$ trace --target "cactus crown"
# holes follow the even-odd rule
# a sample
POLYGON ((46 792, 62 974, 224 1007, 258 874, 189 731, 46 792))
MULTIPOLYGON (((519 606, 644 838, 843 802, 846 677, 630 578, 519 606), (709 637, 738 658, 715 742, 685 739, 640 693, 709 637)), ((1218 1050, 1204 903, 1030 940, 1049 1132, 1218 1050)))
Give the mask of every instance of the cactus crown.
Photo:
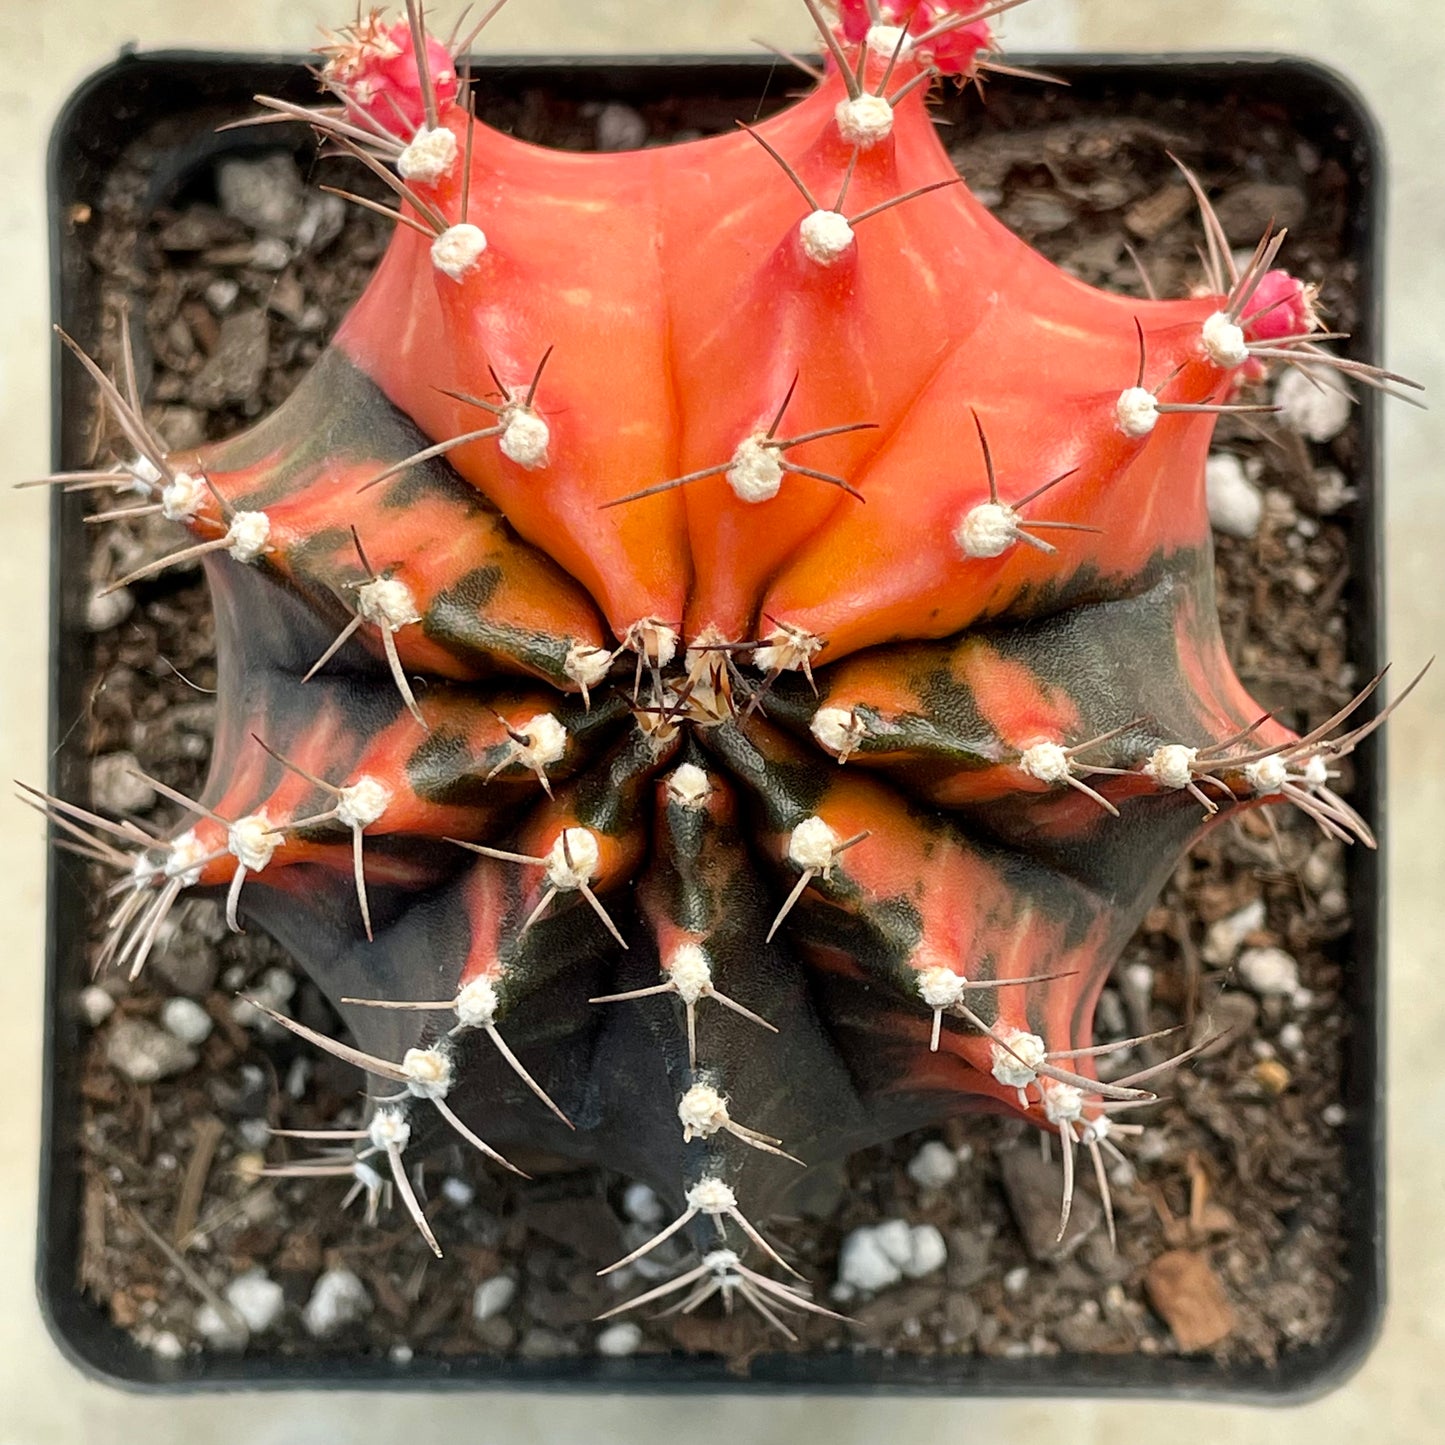
POLYGON ((131 374, 115 382, 77 349, 130 448, 101 481, 184 527, 206 562, 218 612, 223 718, 207 791, 172 838, 47 799, 56 823, 123 876, 105 957, 137 974, 182 891, 206 888, 289 948, 342 1010, 357 1042, 337 1042, 259 1002, 278 1024, 376 1075, 381 1102, 345 1141, 374 1209, 384 1165, 417 1225, 437 1248, 403 1160, 439 1136, 459 1135, 500 1165, 523 1144, 600 1162, 645 1180, 678 1206, 675 1219, 619 1266, 688 1229, 702 1262, 633 1304, 688 1289, 682 1308, 737 1292, 766 1318, 819 1305, 766 1271, 790 1268, 760 1228, 804 1167, 969 1108, 1016 1112, 1063 1142, 1068 1220, 1076 1148, 1101 1167, 1157 1071, 1099 1080, 1092 1006, 1120 949, 1181 852, 1202 829, 1256 804, 1294 804, 1332 836, 1370 841, 1367 826, 1331 787, 1332 766, 1375 728, 1351 707, 1305 738, 1261 715, 1229 668, 1214 615, 1203 467, 1216 415, 1263 410, 1249 388, 1268 367, 1334 370, 1391 390, 1405 383, 1324 350, 1312 290, 1276 267, 1282 233, 1238 265, 1201 191, 1209 271, 1198 295, 1147 302, 1097 291, 1058 271, 995 221, 953 173, 926 109, 934 85, 1001 67, 991 23, 1010 4, 809 3, 829 57, 812 92, 758 126, 667 149, 588 156, 544 152, 477 123, 458 64, 472 38, 439 44, 415 5, 396 23, 373 14, 329 38, 318 109, 270 101, 386 182, 397 230, 371 284, 306 382, 253 431, 212 447, 166 455, 147 428, 131 374))

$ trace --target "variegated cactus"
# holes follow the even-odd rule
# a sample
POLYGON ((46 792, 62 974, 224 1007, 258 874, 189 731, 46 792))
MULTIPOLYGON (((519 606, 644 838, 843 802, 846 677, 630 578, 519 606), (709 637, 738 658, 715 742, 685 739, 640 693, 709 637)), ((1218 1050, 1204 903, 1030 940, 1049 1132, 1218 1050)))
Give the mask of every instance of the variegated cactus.
POLYGON ((739 1291, 765 1315, 813 1306, 762 1231, 804 1168, 961 1112, 1014 1112, 1061 1138, 1070 1194, 1076 1148, 1100 1161, 1150 1094, 1148 1073, 1098 1080, 1093 1004, 1121 948, 1191 839, 1245 806, 1291 803, 1336 837, 1370 834, 1331 786, 1332 768, 1376 723, 1296 737, 1253 704, 1231 670, 1217 628, 1202 469, 1218 412, 1259 410, 1250 387, 1269 367, 1334 368, 1387 388, 1398 379, 1324 352, 1310 290, 1275 268, 1278 234, 1238 268, 1201 192, 1209 270, 1199 294, 1167 302, 1104 294, 1062 274, 995 221, 953 173, 926 108, 938 80, 996 67, 990 6, 845 0, 830 17, 809 3, 829 53, 812 93, 755 128, 662 149, 609 155, 550 154, 474 122, 455 53, 427 36, 423 16, 366 20, 332 38, 320 109, 268 102, 271 118, 303 120, 391 187, 397 231, 371 284, 314 370, 276 414, 229 442, 167 456, 148 431, 131 373, 114 382, 82 355, 128 445, 125 462, 80 480, 125 492, 186 529, 205 560, 217 611, 221 717, 207 791, 171 838, 47 799, 55 823, 95 859, 123 871, 106 959, 137 973, 184 890, 225 895, 228 917, 274 934, 339 1007, 355 1045, 275 1020, 368 1071, 379 1103, 338 1145, 375 1208, 385 1172, 435 1249, 405 1161, 457 1132, 501 1165, 517 1146, 595 1162, 647 1182, 676 1206, 664 1237, 687 1228, 702 1261, 648 1296, 739 1291))

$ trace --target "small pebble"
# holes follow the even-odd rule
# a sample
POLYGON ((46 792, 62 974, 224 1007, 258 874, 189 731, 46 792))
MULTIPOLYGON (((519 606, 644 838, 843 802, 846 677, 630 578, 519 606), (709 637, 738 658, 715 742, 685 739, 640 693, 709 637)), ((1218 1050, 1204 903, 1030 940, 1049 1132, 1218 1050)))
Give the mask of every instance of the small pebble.
POLYGON ((1336 1103, 1330 1103, 1321 1112, 1321 1119, 1328 1127, 1337 1128, 1343 1125, 1347 1118, 1347 1112, 1343 1105, 1336 1103))
POLYGON ((940 1141, 932 1139, 923 1145, 908 1164, 906 1173, 922 1189, 942 1189, 954 1180, 958 1171, 959 1161, 953 1151, 940 1141))
POLYGON ((271 1139, 272 1133, 271 1126, 265 1118, 244 1118, 238 1124, 238 1134, 244 1146, 251 1150, 264 1150, 271 1139))
POLYGON ((1224 967, 1233 962, 1247 936, 1263 928, 1266 920, 1266 908, 1263 898, 1257 898, 1232 914, 1217 920, 1207 928, 1200 954, 1206 963, 1216 967, 1224 967))
POLYGON ((334 1268, 323 1272, 317 1279, 302 1315, 305 1328, 315 1338, 324 1338, 363 1318, 371 1312, 372 1302, 366 1287, 354 1273, 344 1268, 334 1268))
POLYGON ((235 158, 222 161, 216 168, 216 189, 222 213, 252 229, 275 235, 291 235, 301 215, 305 197, 303 182, 296 163, 289 154, 274 152, 256 160, 235 158))
POLYGON ((102 986, 92 984, 83 989, 78 996, 77 1002, 80 1015, 87 1025, 93 1028, 98 1027, 110 1017, 115 1008, 115 1000, 102 986))
POLYGON ((1029 1270, 1027 1266, 1020 1265, 1008 1271, 1004 1276, 1002 1281, 1005 1292, 1012 1296, 1021 1295, 1027 1287, 1029 1279, 1029 1270))
POLYGON ((883 1225, 858 1228, 845 1237, 840 1250, 838 1268, 838 1283, 852 1290, 865 1293, 873 1293, 899 1283, 903 1276, 901 1262, 908 1257, 910 1242, 904 1221, 891 1221, 883 1225), (901 1259, 897 1239, 892 1237, 900 1228, 903 1232, 901 1259))
POLYGON ((1298 965, 1292 956, 1278 948, 1247 948, 1240 954, 1237 964, 1237 972, 1241 982, 1253 992, 1262 997, 1293 995, 1299 986, 1298 965))
POLYGON ((596 146, 599 151, 611 152, 640 149, 644 146, 648 138, 648 123, 639 112, 626 105, 611 103, 602 106, 598 112, 596 122, 596 146))
POLYGON ((1287 1067, 1277 1059, 1263 1059, 1255 1065, 1252 1071, 1254 1078, 1270 1093, 1276 1095, 1283 1094, 1291 1084, 1292 1077, 1287 1067))
POLYGON ((185 997, 173 997, 164 1004, 160 1015, 162 1026, 182 1043, 193 1046, 200 1046, 209 1038, 214 1026, 213 1020, 204 1008, 193 1000, 185 997))
POLYGON ((510 1305, 515 1296, 517 1287, 514 1279, 506 1275, 498 1275, 483 1281, 476 1288, 473 1299, 473 1320, 479 1324, 504 1312, 510 1305))
POLYGON ((909 1259, 903 1264, 903 1271, 910 1278, 921 1278, 943 1267, 947 1259, 947 1245, 941 1232, 933 1224, 921 1224, 911 1230, 911 1245, 909 1259))
POLYGON ((642 1330, 635 1323, 624 1321, 613 1325, 604 1330, 596 1337, 596 1350, 603 1356, 616 1358, 629 1356, 635 1353, 640 1346, 643 1338, 642 1330))
POLYGON ((240 1275, 225 1288, 226 1301, 240 1316, 252 1333, 262 1333, 272 1328, 280 1319, 284 1311, 284 1294, 281 1286, 267 1276, 263 1270, 257 1268, 240 1275))
POLYGON ((127 750, 104 755, 93 760, 91 767, 92 802, 97 808, 114 813, 145 813, 155 805, 157 795, 152 785, 139 775, 140 765, 135 755, 127 750))
POLYGON ((250 1336, 243 1319, 233 1310, 222 1312, 208 1302, 200 1305, 196 1311, 193 1322, 196 1330, 217 1350, 232 1351, 244 1350, 250 1336))
POLYGON ((86 603, 85 626, 90 633, 101 633, 117 626, 129 617, 135 606, 135 598, 128 588, 122 588, 116 591, 108 592, 97 591, 91 594, 86 603))
POLYGON ((1341 874, 1343 859, 1342 845, 1336 840, 1329 839, 1322 842, 1315 847, 1301 870, 1302 881, 1311 892, 1318 894, 1337 884, 1341 874))
MULTIPOLYGON (((283 968, 273 967, 266 970, 259 981, 246 991, 248 996, 234 1000, 231 1007, 231 1016, 234 1022, 244 1027, 256 1028, 263 1032, 280 1029, 254 1006, 251 999, 278 1012, 286 1012, 297 986, 294 976, 283 968)), ((242 979, 227 985, 232 988, 240 988, 242 979)))
POLYGON ((1305 1040, 1303 1031, 1299 1025, 1293 1022, 1289 1022, 1282 1026, 1278 1035, 1279 1046, 1288 1052, 1297 1054, 1303 1049, 1305 1040))
POLYGON ((179 1359, 184 1354, 184 1349, 178 1337, 172 1331, 159 1331, 150 1338, 149 1347, 160 1359, 171 1360, 179 1359))
POLYGON ((284 1084, 284 1089, 287 1095, 294 1100, 299 1100, 304 1096, 309 1085, 313 1070, 312 1061, 304 1056, 298 1056, 292 1062, 287 1072, 284 1084))
POLYGON ((340 234, 344 227, 347 215, 346 203, 338 196, 327 194, 307 196, 304 211, 295 231, 295 244, 300 251, 318 253, 326 249, 340 234))
POLYGON ((1148 963, 1136 962, 1126 966, 1122 974, 1121 983, 1126 996, 1131 995, 1147 1003, 1152 994, 1154 983, 1154 975, 1152 967, 1148 963))
POLYGON ((136 1083, 152 1083, 181 1073, 195 1066, 198 1056, 190 1046, 145 1020, 123 1017, 114 1023, 106 1039, 106 1056, 112 1067, 136 1083))
POLYGON ((1325 443, 1339 435, 1349 423, 1353 400, 1347 389, 1331 377, 1320 375, 1314 380, 1295 367, 1286 369, 1275 390, 1273 403, 1280 408, 1281 420, 1295 432, 1316 443, 1325 443))
POLYGON ((216 314, 223 314, 230 310, 240 295, 240 284, 232 278, 222 277, 214 280, 207 285, 204 292, 205 301, 216 314))
POLYGON ((460 1178, 449 1176, 442 1181, 441 1192, 444 1198, 456 1207, 463 1208, 471 1204, 475 1196, 475 1190, 471 1184, 460 1178))
POLYGON ((646 1225, 657 1225, 663 1220, 664 1208, 656 1193, 645 1183, 633 1182, 624 1191, 622 1202, 623 1211, 630 1220, 646 1225))
POLYGON ((1357 490, 1349 485, 1343 473, 1335 468, 1321 468, 1315 475, 1316 494, 1315 499, 1315 509, 1320 516, 1334 515, 1358 497, 1357 490))
POLYGON ((1210 455, 1206 468, 1206 489, 1209 520, 1215 530, 1229 536, 1247 540, 1258 534, 1264 508, 1262 495, 1248 478, 1240 460, 1231 453, 1220 452, 1210 455))
POLYGON ((290 265, 290 247, 277 236, 263 236, 251 249, 251 263, 258 270, 284 270, 290 265))
POLYGON ((393 1344, 389 1352, 389 1357, 394 1364, 405 1366, 411 1363, 414 1357, 414 1350, 410 1345, 404 1342, 398 1342, 393 1344))

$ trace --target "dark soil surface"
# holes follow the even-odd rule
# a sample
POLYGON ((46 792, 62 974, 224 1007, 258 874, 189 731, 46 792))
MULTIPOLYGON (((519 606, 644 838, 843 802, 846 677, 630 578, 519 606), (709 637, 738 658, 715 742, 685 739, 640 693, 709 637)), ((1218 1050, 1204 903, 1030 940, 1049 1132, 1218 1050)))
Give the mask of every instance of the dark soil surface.
MULTIPOLYGON (((1182 1025, 1198 1038, 1234 1031, 1180 1074, 1130 1150, 1136 1178, 1115 1171, 1120 1248, 1111 1251, 1089 1181, 1064 1250, 1055 1250, 1059 1164, 1041 1165, 1038 1141, 1012 1122, 973 1120, 862 1154, 817 1192, 814 1215, 777 1223, 773 1233, 826 1300, 847 1232, 891 1218, 938 1227, 948 1260, 927 1276, 840 1302, 857 1324, 805 1319, 800 1347, 1000 1356, 1212 1350, 1220 1359, 1271 1361, 1329 1331, 1341 1297, 1341 968, 1349 959, 1351 920, 1341 853, 1301 817, 1253 816, 1213 832, 1183 864, 1125 954, 1098 1010, 1101 1041, 1182 1025), (1299 988, 1261 997, 1235 975, 1238 948, 1280 947, 1297 966, 1299 988), (954 1178, 925 1188, 907 1167, 931 1139, 928 1162, 954 1178), (1231 945, 1210 927, 1259 904, 1231 945)), ((448 1257, 437 1263, 398 1210, 374 1226, 339 1206, 347 1181, 274 1179, 257 1171, 305 1148, 268 1137, 268 1126, 309 1127, 356 1115, 356 1076, 237 1008, 237 988, 258 989, 316 1027, 336 1028, 322 999, 265 937, 228 935, 214 904, 185 905, 137 985, 102 978, 115 1010, 91 1031, 83 1069, 84 1221, 76 1285, 161 1356, 223 1347, 205 1307, 243 1272, 258 1269, 282 1288, 285 1308, 248 1346, 254 1353, 515 1354, 532 1359, 594 1352, 598 1312, 623 1296, 592 1272, 651 1232, 623 1207, 626 1181, 576 1169, 505 1181, 459 1149, 433 1158, 425 1175, 433 1225, 448 1257), (358 1316, 318 1342, 304 1310, 324 1270, 350 1270, 365 1290, 358 1316), (172 998, 196 1000, 215 1026, 195 1050, 149 1031, 172 998), (161 1079, 139 1084, 117 1063, 159 1049, 161 1079), (499 1275, 485 1298, 503 1306, 478 1323, 474 1292, 499 1275)), ((1062 91, 1009 82, 992 87, 988 108, 950 98, 948 139, 969 182, 1006 221, 1087 281, 1142 295, 1132 246, 1160 294, 1179 294, 1199 280, 1197 215, 1166 150, 1194 165, 1217 196, 1234 244, 1250 249, 1271 217, 1291 223, 1290 267, 1320 282, 1332 330, 1356 322, 1355 267, 1342 256, 1345 173, 1274 115, 1220 98, 1205 112, 1152 98, 1100 110, 1062 91)), ((203 175, 165 211, 147 215, 137 203, 156 148, 141 145, 115 176, 106 208, 76 221, 111 302, 134 297, 152 421, 175 447, 228 434, 278 403, 315 358, 386 244, 386 224, 305 184, 341 171, 279 156, 265 170, 203 175)), ((1347 491, 1359 441, 1353 424, 1321 446, 1268 417, 1255 427, 1224 421, 1215 448, 1241 460, 1265 502, 1255 537, 1219 537, 1219 600, 1237 669, 1256 697, 1302 732, 1347 702, 1359 681, 1348 643, 1347 491)), ((202 788, 214 722, 212 617, 198 570, 177 568, 110 598, 92 597, 86 711, 70 744, 91 754, 96 802, 166 824, 175 811, 125 774, 129 762, 192 796, 202 788)), ((539 92, 491 117, 532 138, 578 148, 727 127, 733 110, 713 100, 637 111, 555 102, 539 92)), ((722 1351, 741 1369, 752 1353, 786 1347, 748 1313, 728 1320, 709 1307, 608 1335, 608 1351, 722 1351)), ((179 544, 170 528, 129 525, 94 529, 92 588, 179 544)))

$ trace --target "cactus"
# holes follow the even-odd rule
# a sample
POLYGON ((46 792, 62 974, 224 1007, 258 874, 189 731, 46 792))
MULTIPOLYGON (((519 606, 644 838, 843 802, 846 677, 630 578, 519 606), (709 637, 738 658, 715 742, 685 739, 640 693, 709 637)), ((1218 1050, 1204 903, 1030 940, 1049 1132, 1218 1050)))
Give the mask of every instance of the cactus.
POLYGON ((754 128, 666 149, 598 156, 546 153, 476 123, 458 63, 473 37, 441 46, 414 5, 402 21, 360 20, 327 44, 321 108, 266 101, 269 120, 303 120, 391 188, 397 230, 372 282, 313 371, 273 416, 225 443, 167 455, 149 432, 128 360, 117 383, 75 345, 127 444, 114 468, 48 480, 139 495, 116 515, 163 514, 191 536, 179 557, 204 556, 217 618, 221 720, 204 797, 173 796, 194 821, 168 838, 54 798, 40 802, 71 846, 120 874, 103 962, 138 974, 177 898, 191 889, 223 896, 230 927, 258 926, 287 947, 347 1020, 349 1044, 269 1009, 276 1022, 371 1074, 374 1104, 317 1168, 353 1175, 374 1212, 386 1176, 438 1254, 407 1163, 458 1134, 502 1168, 520 1147, 596 1163, 646 1182, 675 1205, 674 1221, 619 1266, 685 1230, 701 1262, 629 1304, 740 1295, 774 1326, 813 1304, 764 1230, 804 1170, 960 1112, 1012 1112, 1060 1139, 1065 1166, 1064 1225, 1083 1153, 1109 1211, 1106 1167, 1159 1070, 1099 1080, 1092 1008, 1122 947, 1190 841, 1247 807, 1290 804, 1335 838, 1373 840, 1333 783, 1333 767, 1388 715, 1358 720, 1379 679, 1325 726, 1299 738, 1253 704, 1227 662, 1217 625, 1202 472, 1216 415, 1266 410, 1251 390, 1268 369, 1290 365, 1396 391, 1408 382, 1327 351, 1310 290, 1278 268, 1279 233, 1239 267, 1198 184, 1208 250, 1205 283, 1188 299, 1144 301, 1095 291, 1055 269, 995 221, 952 172, 926 108, 934 84, 1001 68, 989 21, 1012 6, 841 2, 830 17, 808 0, 829 57, 810 94, 754 128))

